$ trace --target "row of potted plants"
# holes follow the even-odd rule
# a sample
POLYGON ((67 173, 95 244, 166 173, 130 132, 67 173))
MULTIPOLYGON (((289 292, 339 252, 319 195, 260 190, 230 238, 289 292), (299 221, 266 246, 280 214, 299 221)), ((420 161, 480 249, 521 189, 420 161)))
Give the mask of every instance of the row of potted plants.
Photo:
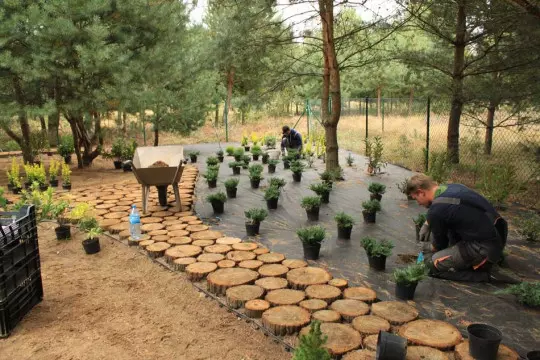
POLYGON ((46 190, 50 184, 51 187, 57 187, 59 183, 59 173, 61 172, 63 182, 62 187, 67 190, 71 190, 71 171, 70 166, 54 159, 50 161, 48 174, 49 178, 49 184, 47 184, 47 172, 43 163, 39 164, 25 164, 23 165, 26 177, 23 185, 23 178, 20 174, 20 170, 21 164, 13 157, 10 168, 7 170, 8 184, 8 189, 12 191, 15 194, 19 194, 23 187, 29 189, 33 183, 37 183, 42 191, 46 190))
POLYGON ((112 144, 110 152, 105 151, 101 154, 104 158, 113 160, 114 168, 118 170, 122 169, 125 171, 131 171, 131 165, 127 164, 123 165, 125 161, 133 159, 137 146, 136 141, 132 141, 128 142, 123 138, 118 138, 112 144))

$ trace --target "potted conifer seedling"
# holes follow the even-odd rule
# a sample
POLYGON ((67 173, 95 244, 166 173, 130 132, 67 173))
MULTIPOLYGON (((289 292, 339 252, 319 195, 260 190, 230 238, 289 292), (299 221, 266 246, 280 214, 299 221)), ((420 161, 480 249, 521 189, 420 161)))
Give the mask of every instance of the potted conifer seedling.
POLYGON ((275 173, 277 164, 279 163, 279 161, 275 159, 272 159, 268 160, 268 173, 275 173))
POLYGON ((376 270, 380 270, 381 271, 385 270, 386 258, 391 255, 394 245, 390 241, 386 240, 378 241, 375 239, 368 237, 366 237, 361 240, 361 246, 365 249, 368 259, 370 267, 376 270))
POLYGON ((419 216, 413 218, 413 221, 415 225, 416 235, 416 241, 419 242, 420 240, 420 230, 425 222, 426 220, 426 215, 425 213, 421 213, 417 215, 419 216))
POLYGON ((273 177, 268 179, 268 186, 271 187, 276 187, 280 189, 281 188, 285 186, 286 182, 284 179, 275 177, 273 177))
POLYGON ((251 148, 251 152, 253 159, 253 161, 258 161, 259 157, 260 156, 261 156, 263 152, 262 151, 261 147, 259 145, 255 145, 251 148))
POLYGON ((219 160, 218 158, 213 156, 209 156, 206 161, 207 166, 215 166, 219 164, 219 160))
POLYGON ((131 162, 128 162, 128 160, 132 160, 134 156, 137 146, 137 144, 134 140, 133 142, 126 144, 123 149, 122 154, 122 161, 123 159, 122 167, 124 171, 124 172, 128 172, 132 171, 132 166, 131 162))
POLYGON ((319 256, 321 244, 324 240, 326 236, 326 232, 323 226, 311 226, 298 229, 297 234, 301 241, 303 246, 304 258, 310 260, 317 260, 319 256))
POLYGON ((399 191, 405 195, 406 195, 408 201, 409 200, 413 200, 412 196, 408 195, 407 192, 407 187, 409 179, 410 178, 405 178, 402 182, 397 184, 399 191))
POLYGON ((49 182, 51 187, 58 187, 58 176, 60 169, 61 163, 53 159, 51 159, 49 166, 49 182))
POLYGON ((72 159, 72 155, 75 151, 74 147, 73 138, 70 136, 63 136, 62 138, 61 136, 57 149, 58 154, 63 158, 65 163, 67 164, 71 164, 72 159))
POLYGON ((226 202, 227 198, 226 194, 222 192, 218 192, 208 195, 206 198, 207 202, 211 203, 214 213, 215 214, 222 214, 224 211, 224 203, 226 202))
POLYGON ((279 196, 280 196, 280 191, 279 187, 275 186, 269 186, 265 192, 264 195, 264 199, 266 200, 268 209, 277 209, 279 196))
POLYGON ((225 151, 227 154, 227 156, 234 156, 235 150, 234 146, 227 146, 225 150, 225 151))
POLYGON ((191 163, 196 163, 197 161, 198 156, 200 153, 199 151, 193 150, 188 152, 188 155, 190 159, 191 163))
POLYGON ((331 360, 332 358, 328 350, 324 346, 327 340, 327 336, 324 337, 320 329, 321 322, 317 320, 312 321, 307 335, 300 335, 300 341, 298 346, 296 348, 292 360, 331 360))
POLYGON ((260 182, 263 178, 262 176, 263 166, 260 164, 255 164, 249 167, 249 176, 251 184, 251 187, 255 189, 259 188, 260 182))
POLYGON ((113 142, 110 155, 114 160, 113 159, 114 168, 118 170, 122 169, 122 158, 124 151, 124 149, 126 145, 123 138, 119 138, 113 142))
POLYGON ((245 224, 246 228, 246 232, 248 236, 254 236, 259 234, 260 227, 260 223, 268 216, 267 210, 259 208, 253 208, 245 211, 246 220, 245 224))
POLYGON ((243 161, 243 163, 242 168, 244 169, 248 169, 251 159, 252 158, 248 155, 244 155, 242 159, 243 161))
POLYGON ((270 155, 266 152, 263 152, 262 157, 262 164, 268 164, 269 156, 270 155))
POLYGON ((324 203, 329 203, 329 197, 331 189, 326 183, 322 182, 323 183, 313 184, 309 188, 313 191, 321 198, 321 202, 324 203))
POLYGON ((57 221, 58 225, 55 229, 57 240, 63 240, 71 238, 69 222, 65 215, 66 210, 69 205, 66 201, 59 201, 61 202, 54 203, 51 210, 51 214, 57 221))
POLYGON ((237 192, 237 187, 239 183, 239 179, 235 178, 229 178, 231 179, 227 179, 224 183, 226 189, 227 197, 230 198, 236 198, 237 192))
POLYGON ((335 216, 334 218, 337 224, 338 236, 338 238, 343 239, 350 239, 353 225, 355 223, 353 218, 349 215, 343 212, 338 212, 335 216))
POLYGON ((375 223, 376 221, 376 213, 381 210, 381 206, 379 201, 377 200, 368 200, 370 201, 365 201, 361 204, 364 209, 362 212, 364 220, 367 223, 375 223))
POLYGON ((89 229, 86 233, 86 238, 82 243, 84 249, 87 255, 88 254, 94 254, 99 252, 100 250, 99 235, 103 232, 101 228, 97 227, 89 229))
POLYGON ((333 173, 330 171, 327 170, 320 174, 320 178, 322 181, 324 183, 328 185, 331 190, 333 186, 334 177, 333 173))
POLYGON ((293 180, 296 182, 300 182, 301 180, 303 170, 304 172, 305 165, 299 160, 295 160, 290 163, 290 168, 292 172, 293 176, 293 180))
POLYGON ((247 153, 250 149, 249 142, 249 139, 247 135, 243 135, 241 143, 241 146, 243 146, 243 148, 247 153))
POLYGON ((242 165, 245 163, 241 162, 236 161, 232 162, 229 162, 229 166, 233 171, 233 175, 240 175, 240 172, 242 165))
POLYGON ((384 194, 386 190, 386 186, 383 184, 375 182, 369 184, 368 189, 368 190, 371 194, 370 195, 370 199, 372 200, 376 199, 380 202, 382 198, 382 194, 384 194))
POLYGON ((290 167, 291 162, 297 159, 297 151, 289 149, 287 155, 283 157, 284 169, 289 169, 290 167))
POLYGON ((64 163, 63 165, 62 163, 62 188, 65 190, 71 190, 71 170, 68 164, 64 163))
POLYGON ((222 149, 221 149, 216 152, 216 153, 218 160, 221 163, 223 163, 224 159, 224 153, 222 149))
POLYGON ((304 197, 302 200, 301 205, 306 211, 307 216, 309 221, 318 221, 319 219, 319 213, 320 205, 321 201, 319 196, 307 196, 309 197, 304 197))
POLYGON ((236 148, 233 155, 235 159, 235 161, 239 162, 242 161, 245 153, 245 151, 244 149, 240 147, 241 148, 236 148))
POLYGON ((219 172, 214 169, 208 169, 206 173, 202 175, 206 178, 209 188, 215 188, 217 185, 218 173, 219 172))
POLYGON ((426 266, 422 263, 420 264, 412 264, 405 268, 399 268, 394 270, 393 275, 396 283, 395 292, 396 297, 403 300, 413 300, 415 291, 419 281, 423 280, 426 276, 426 266))

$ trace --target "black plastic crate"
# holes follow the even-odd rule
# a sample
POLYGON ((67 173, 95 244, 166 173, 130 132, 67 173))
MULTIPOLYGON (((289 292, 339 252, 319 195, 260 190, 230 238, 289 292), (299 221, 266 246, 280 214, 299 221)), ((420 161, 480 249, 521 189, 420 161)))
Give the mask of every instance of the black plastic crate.
POLYGON ((35 212, 35 207, 32 205, 25 205, 17 212, 0 212, 0 254, 7 251, 11 248, 15 247, 21 243, 31 242, 33 240, 37 241, 37 224, 35 212), (13 216, 15 218, 15 222, 13 225, 12 223, 13 216))
POLYGON ((4 303, 0 303, 0 338, 8 337, 13 330, 17 325, 30 310, 42 300, 43 296, 43 292, 42 281, 40 273, 36 272, 31 277, 27 279, 25 284, 9 297, 4 303))

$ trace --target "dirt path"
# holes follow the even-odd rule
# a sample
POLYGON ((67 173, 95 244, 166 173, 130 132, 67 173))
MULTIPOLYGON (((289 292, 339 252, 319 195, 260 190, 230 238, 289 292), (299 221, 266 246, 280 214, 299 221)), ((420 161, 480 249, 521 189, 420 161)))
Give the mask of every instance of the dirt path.
POLYGON ((0 339, 0 359, 86 359, 131 359, 289 359, 290 355, 260 332, 217 305, 214 301, 203 298, 181 274, 171 273, 136 251, 103 236, 101 242, 102 250, 99 254, 91 256, 85 255, 80 242, 82 236, 78 233, 71 241, 59 242, 54 238, 53 224, 48 223, 40 225, 40 249, 45 297, 42 302, 29 313, 8 339, 0 339))

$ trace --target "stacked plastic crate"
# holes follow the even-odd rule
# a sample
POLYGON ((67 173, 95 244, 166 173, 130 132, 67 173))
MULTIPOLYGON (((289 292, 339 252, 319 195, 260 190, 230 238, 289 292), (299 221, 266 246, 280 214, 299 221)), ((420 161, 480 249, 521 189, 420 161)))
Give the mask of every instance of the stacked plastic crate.
POLYGON ((7 337, 26 314, 37 304, 41 301, 43 296, 36 217, 34 206, 24 206, 17 212, 0 212, 0 337, 7 337))

